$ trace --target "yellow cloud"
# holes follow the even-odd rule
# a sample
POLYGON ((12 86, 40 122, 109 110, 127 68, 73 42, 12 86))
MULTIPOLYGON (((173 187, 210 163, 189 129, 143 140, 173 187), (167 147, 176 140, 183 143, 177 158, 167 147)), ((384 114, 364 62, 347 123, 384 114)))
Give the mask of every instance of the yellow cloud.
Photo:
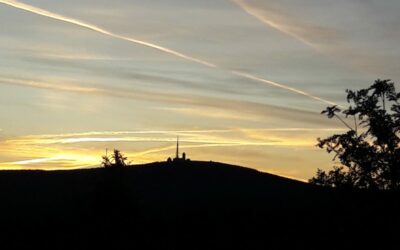
MULTIPOLYGON (((319 129, 304 128, 289 128, 285 129, 277 128, 256 129, 236 128, 238 129, 214 130, 188 130, 166 131, 112 131, 57 134, 33 135, 6 140, 0 143, 0 154, 15 159, 0 164, 0 168, 7 169, 14 168, 21 169, 25 168, 62 169, 82 168, 99 165, 104 150, 108 145, 117 146, 124 145, 124 151, 128 156, 132 156, 136 163, 164 160, 169 153, 173 152, 175 145, 176 135, 180 135, 183 150, 188 149, 239 147, 281 147, 285 148, 306 147, 314 147, 315 143, 314 133, 319 129), (129 142, 130 144, 120 144, 129 142)), ((335 130, 341 130, 334 128, 325 128, 319 130, 323 134, 329 133, 335 130)))

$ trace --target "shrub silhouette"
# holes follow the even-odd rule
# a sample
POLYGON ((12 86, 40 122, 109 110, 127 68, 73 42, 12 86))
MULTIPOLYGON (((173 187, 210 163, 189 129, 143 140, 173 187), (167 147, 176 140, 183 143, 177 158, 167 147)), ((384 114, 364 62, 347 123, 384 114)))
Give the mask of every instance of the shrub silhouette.
POLYGON ((106 155, 107 156, 102 156, 102 166, 106 168, 113 168, 124 167, 128 164, 126 164, 127 157, 124 156, 119 150, 115 149, 114 149, 111 159, 106 155))
POLYGON ((328 172, 318 169, 316 176, 309 180, 309 182, 317 185, 337 187, 345 187, 369 189, 388 189, 392 190, 399 189, 400 185, 400 140, 399 136, 400 128, 400 93, 396 92, 394 84, 391 80, 382 80, 378 79, 369 88, 356 91, 346 90, 349 107, 343 110, 336 106, 327 107, 322 113, 327 115, 330 118, 336 118, 342 122, 349 130, 342 134, 335 134, 325 139, 318 138, 318 147, 325 148, 327 152, 335 154, 333 160, 338 159, 341 166, 336 166, 328 172), (349 118, 353 120, 354 124, 350 125, 349 118), (340 113, 348 119, 341 118, 340 113))

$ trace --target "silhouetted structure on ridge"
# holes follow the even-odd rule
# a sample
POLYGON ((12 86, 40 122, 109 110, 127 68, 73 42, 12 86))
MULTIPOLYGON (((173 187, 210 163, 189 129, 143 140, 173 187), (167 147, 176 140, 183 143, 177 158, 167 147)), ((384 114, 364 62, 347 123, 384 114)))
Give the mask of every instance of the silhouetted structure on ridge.
POLYGON ((190 161, 191 160, 186 158, 186 153, 184 152, 183 151, 182 156, 180 159, 179 154, 179 135, 177 138, 176 149, 176 153, 175 158, 171 159, 171 157, 168 158, 167 161, 168 162, 181 163, 186 161, 190 161))

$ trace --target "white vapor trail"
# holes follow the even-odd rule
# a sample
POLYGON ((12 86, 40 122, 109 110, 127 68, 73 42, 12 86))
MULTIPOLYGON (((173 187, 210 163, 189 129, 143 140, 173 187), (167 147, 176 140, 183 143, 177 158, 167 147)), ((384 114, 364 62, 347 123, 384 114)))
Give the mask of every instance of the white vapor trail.
POLYGON ((131 42, 148 47, 176 56, 181 58, 210 67, 217 67, 213 64, 197 58, 192 57, 170 49, 151 43, 144 41, 135 39, 117 34, 94 25, 72 18, 52 12, 30 5, 18 1, 12 0, 0 0, 0 4, 1 3, 23 10, 43 16, 51 18, 73 24, 110 36, 119 39, 131 42))
MULTIPOLYGON (((212 68, 221 68, 216 65, 210 62, 194 57, 190 56, 168 48, 159 45, 125 36, 117 34, 92 24, 76 19, 62 15, 40 8, 17 1, 13 0, 0 0, 0 3, 19 9, 39 15, 50 18, 62 21, 82 27, 117 39, 123 40, 144 46, 178 57, 182 59, 203 65, 212 68)), ((229 71, 234 75, 254 81, 265 84, 293 92, 330 105, 335 104, 335 103, 313 95, 301 90, 288 86, 258 77, 247 73, 238 71, 229 71)))
POLYGON ((249 6, 244 0, 230 0, 238 6, 244 11, 258 20, 262 23, 291 37, 318 51, 319 51, 319 48, 313 43, 301 36, 292 31, 285 26, 270 19, 269 19, 255 11, 253 7, 249 6))
POLYGON ((261 78, 250 74, 238 71, 232 71, 230 72, 238 76, 239 76, 256 81, 270 85, 283 89, 289 90, 290 91, 313 99, 322 102, 326 103, 330 105, 336 105, 336 103, 330 101, 313 95, 301 90, 291 87, 272 81, 261 78))

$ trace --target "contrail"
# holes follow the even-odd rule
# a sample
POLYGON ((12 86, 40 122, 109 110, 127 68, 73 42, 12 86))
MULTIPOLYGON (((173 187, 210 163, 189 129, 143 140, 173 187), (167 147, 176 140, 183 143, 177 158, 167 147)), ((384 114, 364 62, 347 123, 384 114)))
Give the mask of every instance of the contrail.
POLYGON ((330 105, 336 105, 336 103, 324 99, 313 95, 301 90, 291 87, 272 81, 261 78, 258 77, 250 74, 238 71, 231 71, 232 74, 256 81, 270 85, 283 89, 311 98, 318 101, 326 103, 330 105))
POLYGON ((265 24, 270 27, 298 40, 308 46, 311 47, 319 52, 319 48, 313 43, 307 40, 295 33, 291 31, 284 25, 278 23, 270 19, 267 19, 265 16, 261 15, 250 6, 246 4, 244 0, 230 0, 238 6, 244 11, 248 14, 259 20, 260 22, 265 24))
MULTIPOLYGON (((210 62, 196 58, 162 46, 148 42, 132 38, 117 34, 92 24, 76 19, 62 15, 52 12, 30 5, 18 1, 10 0, 0 0, 0 4, 1 3, 29 12, 34 13, 46 17, 62 21, 76 25, 117 39, 123 40, 144 46, 178 57, 183 59, 189 61, 213 68, 222 68, 210 62)), ((330 105, 336 104, 332 102, 316 96, 314 96, 304 91, 278 83, 255 76, 244 72, 236 71, 230 71, 230 73, 247 79, 266 84, 279 88, 293 92, 330 105)), ((239 3, 241 2, 237 1, 239 3)))
POLYGON ((210 67, 217 67, 213 64, 197 58, 192 57, 170 49, 151 43, 144 41, 135 39, 117 34, 99 27, 70 17, 65 16, 52 12, 30 5, 18 1, 10 0, 0 0, 0 4, 1 3, 23 10, 43 16, 51 18, 73 24, 110 36, 115 38, 120 39, 138 44, 158 50, 178 57, 210 67))
POLYGON ((260 10, 248 3, 248 0, 228 0, 245 12, 267 26, 272 28, 296 40, 309 47, 320 54, 329 58, 330 59, 334 59, 343 64, 345 64, 351 68, 357 70, 361 70, 369 72, 377 70, 376 67, 372 68, 365 65, 365 60, 369 61, 372 59, 362 56, 361 52, 354 49, 341 46, 334 46, 334 44, 338 44, 344 42, 340 38, 335 36, 327 37, 330 42, 320 42, 313 37, 314 34, 319 32, 312 29, 303 28, 300 26, 294 26, 290 24, 286 24, 285 21, 277 21, 267 15, 270 13, 263 14, 260 10), (359 62, 363 59, 362 63, 359 62))

